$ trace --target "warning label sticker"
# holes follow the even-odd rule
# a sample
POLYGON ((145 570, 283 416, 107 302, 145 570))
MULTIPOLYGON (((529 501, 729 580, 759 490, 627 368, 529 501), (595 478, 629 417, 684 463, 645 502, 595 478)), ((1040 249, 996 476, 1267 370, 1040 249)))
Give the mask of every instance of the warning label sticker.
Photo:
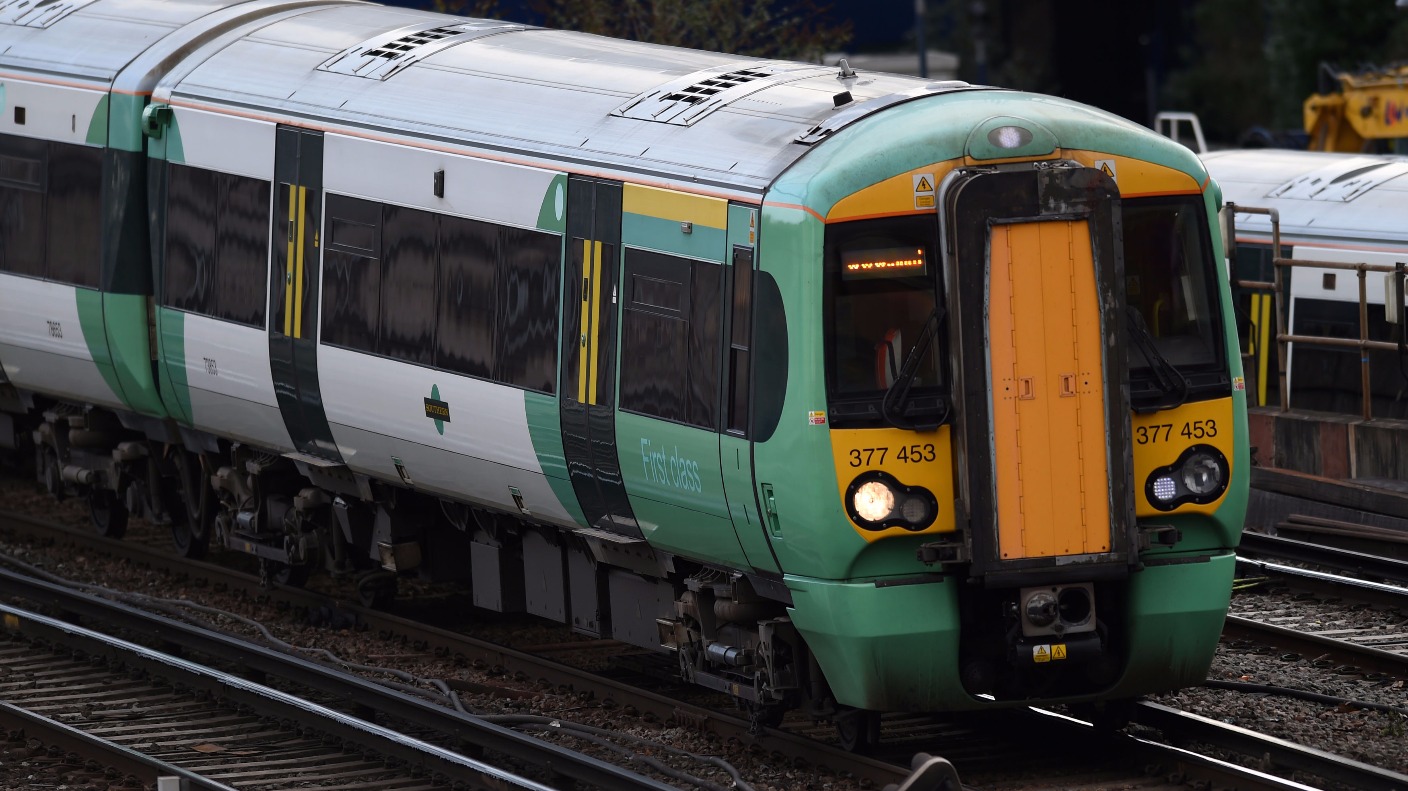
POLYGON ((1052 661, 1063 660, 1067 658, 1067 646, 1064 644, 1041 644, 1033 647, 1033 651, 1032 658, 1034 663, 1047 663, 1052 661))
POLYGON ((916 209, 931 209, 935 207, 935 186, 933 174, 913 174, 914 205, 916 209))
POLYGON ((1117 173, 1116 160, 1112 159, 1100 159, 1095 161, 1094 167, 1109 177, 1113 180, 1118 181, 1117 173))

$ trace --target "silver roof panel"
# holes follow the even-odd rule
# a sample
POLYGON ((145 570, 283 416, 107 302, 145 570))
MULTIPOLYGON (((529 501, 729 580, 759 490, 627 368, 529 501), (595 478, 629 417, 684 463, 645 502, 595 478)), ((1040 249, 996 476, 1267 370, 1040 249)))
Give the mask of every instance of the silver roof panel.
POLYGON ((922 95, 925 82, 895 75, 867 74, 842 82, 834 68, 778 62, 618 40, 571 32, 530 28, 467 40, 430 53, 378 81, 318 69, 339 55, 402 30, 472 23, 462 18, 370 5, 349 5, 321 9, 272 22, 205 48, 203 62, 158 89, 157 98, 204 107, 228 105, 297 123, 370 129, 376 133, 418 137, 568 163, 579 162, 616 171, 654 173, 668 179, 756 193, 808 148, 793 141, 844 111, 853 118, 863 117, 865 101, 896 95, 922 95), (698 82, 699 75, 728 73, 752 67, 769 74, 754 87, 745 81, 705 97, 708 111, 684 120, 698 103, 678 114, 688 125, 635 118, 635 109, 698 82), (833 97, 847 89, 855 101, 838 110, 833 97))
MULTIPOLYGON (((1380 243, 1399 248, 1408 242, 1408 157, 1314 152, 1274 149, 1253 149, 1211 152, 1201 156, 1210 173, 1222 190, 1224 200, 1250 207, 1274 208, 1279 212, 1282 235, 1305 240, 1368 244, 1380 243)), ((1261 215, 1238 215, 1238 232, 1270 233, 1269 219, 1261 215)))

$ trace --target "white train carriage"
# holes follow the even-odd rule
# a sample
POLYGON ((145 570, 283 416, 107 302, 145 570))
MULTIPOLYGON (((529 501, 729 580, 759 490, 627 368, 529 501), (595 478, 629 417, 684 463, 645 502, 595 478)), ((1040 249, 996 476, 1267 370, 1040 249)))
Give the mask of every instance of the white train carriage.
MULTIPOLYGON (((1241 206, 1274 209, 1278 212, 1283 256, 1299 260, 1388 265, 1408 261, 1408 157, 1330 153, 1272 149, 1210 151, 1201 156, 1227 201, 1241 206)), ((1359 338, 1359 282, 1354 271, 1299 265, 1288 272, 1288 331, 1293 334, 1359 338)), ((1360 356, 1357 350, 1289 343, 1286 361, 1292 407, 1355 414, 1361 410, 1360 356)), ((1243 294, 1239 302, 1245 318, 1244 349, 1253 355, 1254 404, 1277 403, 1275 330, 1272 297, 1268 294, 1243 294)), ((1272 280, 1271 221, 1267 214, 1239 214, 1236 219, 1237 250, 1236 273, 1241 280, 1272 280)), ((1408 411, 1396 396, 1399 364, 1389 352, 1371 351, 1374 415, 1380 417, 1408 417, 1408 411)), ((1365 283, 1371 339, 1386 340, 1397 331, 1391 325, 1394 294, 1391 276, 1369 272, 1365 283)))

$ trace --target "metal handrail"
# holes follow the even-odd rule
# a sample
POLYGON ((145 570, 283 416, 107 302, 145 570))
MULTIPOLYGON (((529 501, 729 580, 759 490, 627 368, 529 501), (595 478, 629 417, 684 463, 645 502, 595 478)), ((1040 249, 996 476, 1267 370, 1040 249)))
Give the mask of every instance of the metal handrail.
MULTIPOLYGON (((1368 272, 1397 273, 1401 279, 1405 272, 1405 262, 1398 262, 1394 265, 1290 259, 1282 256, 1278 209, 1271 208, 1248 207, 1229 202, 1225 205, 1228 246, 1229 278, 1231 285, 1249 290, 1272 291, 1276 325, 1280 406, 1282 412, 1290 411, 1287 362, 1287 343, 1301 342, 1334 347, 1359 349, 1361 353, 1362 416, 1365 421, 1372 420, 1372 406, 1370 350, 1403 351, 1405 344, 1368 340, 1367 277, 1368 272), (1358 282, 1359 322, 1360 339, 1354 339, 1292 334, 1287 331, 1282 271, 1297 266, 1357 272, 1358 282), (1235 247, 1235 217, 1237 213, 1263 215, 1271 218, 1273 281, 1239 280, 1231 276, 1233 251, 1235 247)), ((1400 309, 1400 321, 1405 321, 1400 309)))

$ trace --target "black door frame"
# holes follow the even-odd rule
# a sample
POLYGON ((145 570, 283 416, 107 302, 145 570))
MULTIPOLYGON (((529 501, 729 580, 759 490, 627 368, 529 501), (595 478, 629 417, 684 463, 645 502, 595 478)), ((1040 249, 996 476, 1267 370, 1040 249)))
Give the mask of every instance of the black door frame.
POLYGON ((618 281, 621 259, 622 185, 618 182, 572 176, 569 181, 566 247, 564 257, 561 392, 560 407, 564 454, 574 491, 590 526, 635 538, 643 538, 626 494, 616 440, 615 421, 617 370, 618 281))
POLYGON ((343 461, 331 433, 321 395, 317 366, 317 342, 321 244, 323 133, 281 125, 277 128, 271 245, 269 336, 271 373, 277 402, 296 451, 336 462, 343 461))

